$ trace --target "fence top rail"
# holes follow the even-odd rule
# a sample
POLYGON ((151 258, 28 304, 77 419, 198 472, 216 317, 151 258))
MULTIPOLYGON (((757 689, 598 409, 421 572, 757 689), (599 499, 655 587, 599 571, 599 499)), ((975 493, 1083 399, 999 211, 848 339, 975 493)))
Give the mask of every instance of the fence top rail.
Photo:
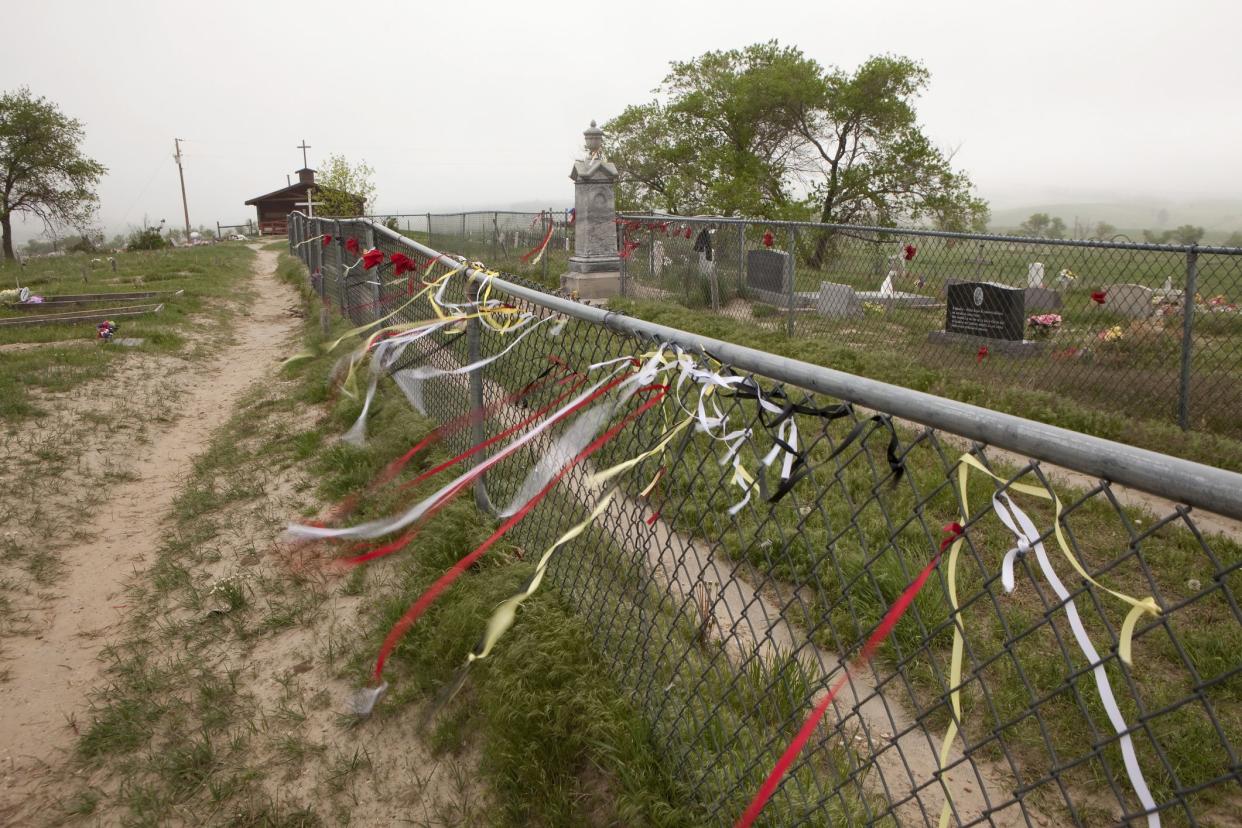
MULTIPOLYGON (((526 287, 469 266, 465 272, 473 281, 491 280, 493 288, 565 316, 605 326, 611 330, 643 339, 671 343, 691 352, 706 353, 737 370, 821 393, 922 425, 1228 517, 1242 521, 1242 474, 905 388, 635 318, 526 287)), ((462 262, 369 220, 356 219, 371 225, 378 235, 459 268, 462 262)))
POLYGON ((1242 256, 1242 247, 1168 244, 1095 240, 1079 240, 1013 235, 943 231, 923 228, 824 223, 801 221, 768 220, 759 218, 710 216, 706 215, 687 216, 661 213, 639 212, 617 212, 618 218, 641 221, 675 221, 689 224, 756 225, 771 228, 793 228, 940 238, 1054 246, 1154 251, 1170 253, 1220 254, 1242 256))

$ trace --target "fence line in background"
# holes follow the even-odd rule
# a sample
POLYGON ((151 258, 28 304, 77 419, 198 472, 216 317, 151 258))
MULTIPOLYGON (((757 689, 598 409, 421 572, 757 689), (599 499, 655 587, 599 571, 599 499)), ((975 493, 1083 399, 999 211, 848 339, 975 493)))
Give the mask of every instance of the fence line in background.
MULTIPOLYGON (((1242 544, 1202 533, 1194 522, 1196 507, 1242 518, 1242 476, 569 302, 517 277, 490 280, 491 291, 527 313, 564 320, 556 336, 533 333, 503 358, 461 380, 430 380, 414 399, 440 423, 469 411, 484 412, 472 434, 456 433, 449 448, 457 452, 520 421, 559 392, 539 390, 520 408, 505 401, 542 374, 553 355, 575 369, 668 342, 719 359, 753 380, 782 410, 780 421, 744 394, 718 396, 721 413, 746 434, 736 455, 755 469, 795 424, 808 470, 783 498, 769 497, 780 484, 774 462, 758 495, 737 508, 739 492, 718 442, 688 431, 654 468, 648 461, 623 480, 621 496, 587 534, 558 553, 548 574, 563 599, 580 613, 613 680, 648 721, 680 796, 700 807, 704 824, 731 825, 811 709, 872 632, 895 597, 941 548, 941 527, 964 516, 965 533, 954 575, 941 564, 868 669, 855 672, 763 814, 770 825, 936 824, 947 794, 954 823, 969 825, 1227 824, 1242 805, 1241 609, 1242 544), (1127 606, 1094 582, 1131 596, 1151 596, 1161 611, 1136 622, 1130 665, 1118 657, 1127 606), (1121 507, 1113 482, 1123 482, 1184 504, 1150 515, 1121 507), (1056 511, 1040 464, 1053 463, 1100 479, 1083 492, 1059 488, 1056 511), (961 445, 974 441, 970 455, 999 477, 970 473, 965 504, 957 491, 961 445), (961 727, 942 772, 936 757, 950 721, 961 727), (1022 508, 1038 531, 1015 538, 1013 506, 1022 508), (1032 458, 1020 467, 1005 464, 992 445, 1032 458), (1155 809, 1143 808, 1138 783, 1149 786, 1155 809), (955 629, 961 637, 960 677, 953 666, 955 629), (1068 564, 1071 554, 1094 580, 1085 580, 1068 564), (1116 710, 1101 701, 1107 685, 1116 710)), ((314 221, 296 214, 290 220, 290 248, 307 264, 314 289, 357 324, 375 320, 409 301, 411 282, 387 265, 365 272, 339 244, 344 238, 437 262, 425 278, 443 275, 460 264, 424 244, 364 220, 314 221), (327 232, 333 244, 304 243, 327 232)), ((515 529, 514 542, 535 554, 584 517, 599 492, 572 476, 515 529)), ((417 363, 450 369, 499 352, 513 343, 475 321, 459 339, 434 335, 394 375, 417 363)), ((666 426, 657 409, 637 422, 597 457, 602 468, 651 447, 666 426)), ((482 505, 510 503, 535 459, 534 453, 507 459, 488 470, 482 505)), ((392 321, 428 319, 432 308, 415 302, 392 321)), ((469 301, 468 278, 450 281, 450 301, 469 301)), ((677 388, 681 405, 694 406, 689 388, 677 388)))
MULTIPOLYGON (((757 327, 833 344, 872 361, 876 377, 899 382, 912 366, 952 380, 961 378, 1064 396, 1093 407, 1177 422, 1181 426, 1242 438, 1242 298, 1242 248, 1049 239, 915 229, 651 214, 620 214, 623 243, 633 249, 623 262, 625 294, 633 299, 675 303, 748 323, 738 331, 739 341, 757 327), (1025 290, 1019 324, 1025 343, 946 333, 946 288, 954 282, 989 282, 1025 290), (711 235, 706 256, 700 236, 705 229, 711 235)), ((989 296, 982 311, 1001 314, 1007 309, 989 296)))

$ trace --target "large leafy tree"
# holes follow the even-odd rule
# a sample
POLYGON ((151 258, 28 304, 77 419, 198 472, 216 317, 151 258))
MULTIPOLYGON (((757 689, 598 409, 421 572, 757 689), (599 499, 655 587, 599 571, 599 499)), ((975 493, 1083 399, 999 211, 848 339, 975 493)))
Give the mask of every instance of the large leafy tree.
MULTIPOLYGON (((901 221, 924 220, 948 230, 982 229, 988 218, 987 204, 976 196, 967 175, 953 168, 952 156, 935 147, 918 124, 913 101, 928 83, 928 73, 918 62, 890 55, 871 58, 853 72, 823 67, 794 48, 773 41, 735 50, 709 52, 691 61, 673 63, 653 102, 630 107, 605 126, 611 137, 611 152, 624 177, 619 199, 624 206, 679 212, 739 213, 775 218, 802 218, 834 223, 891 225, 901 221)), ((822 259, 830 238, 826 233, 818 239, 812 261, 822 259)))
POLYGON ((41 97, 33 97, 26 87, 0 97, 0 230, 3 236, 3 255, 13 261, 12 217, 17 214, 34 215, 44 222, 46 227, 67 226, 79 229, 85 228, 98 202, 95 188, 107 168, 82 153, 80 146, 84 135, 81 122, 63 114, 55 104, 41 97))
POLYGON ((376 190, 373 180, 374 171, 364 160, 357 163, 351 163, 342 155, 334 154, 329 156, 317 174, 314 200, 322 204, 316 208, 316 213, 324 216, 351 217, 365 212, 367 204, 373 202, 376 190))

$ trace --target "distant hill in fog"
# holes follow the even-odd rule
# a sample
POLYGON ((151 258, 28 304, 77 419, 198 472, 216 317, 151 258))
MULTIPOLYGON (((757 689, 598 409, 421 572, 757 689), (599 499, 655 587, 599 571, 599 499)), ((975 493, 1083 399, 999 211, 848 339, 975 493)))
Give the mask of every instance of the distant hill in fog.
POLYGON ((1049 203, 999 209, 993 209, 989 228, 995 231, 1014 229, 1034 213, 1042 212, 1054 217, 1060 217, 1072 231, 1076 221, 1091 228, 1100 221, 1114 225, 1121 232, 1130 232, 1145 229, 1160 230, 1173 228, 1185 224, 1202 226, 1211 234, 1226 234, 1242 230, 1242 199, 1210 199, 1181 201, 1135 200, 1103 201, 1075 203, 1049 203))

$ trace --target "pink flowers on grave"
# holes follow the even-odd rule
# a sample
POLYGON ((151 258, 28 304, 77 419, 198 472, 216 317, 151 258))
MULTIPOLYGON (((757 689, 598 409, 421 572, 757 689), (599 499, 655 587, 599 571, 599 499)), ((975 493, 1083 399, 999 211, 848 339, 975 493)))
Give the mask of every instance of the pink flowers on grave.
POLYGON ((364 270, 369 270, 383 262, 385 258, 385 254, 380 250, 376 248, 372 248, 362 255, 364 270))
POLYGON ((912 261, 915 257, 917 253, 917 248, 911 244, 905 245, 903 254, 906 261, 912 261))
POLYGON ((1097 340, 1103 343, 1110 343, 1122 340, 1124 336, 1123 328, 1118 324, 1108 329, 1101 331, 1097 334, 1097 340))
POLYGON ((1062 318, 1059 314, 1051 313, 1046 314, 1034 315, 1029 317, 1027 321, 1035 334, 1044 337, 1048 336, 1061 327, 1062 322, 1062 318))

